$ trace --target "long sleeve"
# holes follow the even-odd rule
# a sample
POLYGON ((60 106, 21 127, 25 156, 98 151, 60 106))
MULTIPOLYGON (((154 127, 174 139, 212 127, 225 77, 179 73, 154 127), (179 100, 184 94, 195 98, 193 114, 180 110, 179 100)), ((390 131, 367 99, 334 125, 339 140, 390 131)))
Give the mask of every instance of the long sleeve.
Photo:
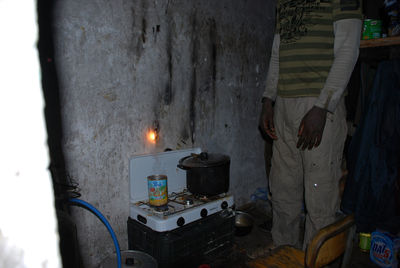
POLYGON ((334 60, 329 72, 326 82, 315 104, 315 106, 326 109, 330 112, 334 112, 338 103, 340 100, 350 78, 358 57, 362 22, 358 19, 345 19, 334 22, 334 33, 335 37, 334 42, 334 60))
POLYGON ((280 38, 279 34, 275 34, 274 37, 272 48, 267 77, 266 86, 264 91, 263 96, 275 101, 277 93, 277 87, 279 75, 279 52, 280 38))

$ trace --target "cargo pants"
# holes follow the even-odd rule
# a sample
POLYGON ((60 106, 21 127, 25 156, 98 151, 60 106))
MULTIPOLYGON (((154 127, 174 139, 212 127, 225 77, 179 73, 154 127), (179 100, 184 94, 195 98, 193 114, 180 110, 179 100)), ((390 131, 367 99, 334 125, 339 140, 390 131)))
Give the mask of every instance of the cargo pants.
POLYGON ((341 165, 345 140, 347 133, 346 116, 344 100, 340 101, 334 113, 328 113, 320 147, 302 151, 296 148, 300 123, 305 114, 313 107, 316 98, 312 97, 292 98, 284 98, 278 97, 275 102, 274 113, 274 121, 276 132, 278 138, 273 144, 272 164, 269 182, 270 186, 273 215, 272 238, 275 245, 292 245, 304 249, 318 230, 334 221, 335 215, 339 208, 339 180, 341 176, 341 165), (306 211, 305 220, 304 242, 300 241, 300 231, 303 203, 306 211))

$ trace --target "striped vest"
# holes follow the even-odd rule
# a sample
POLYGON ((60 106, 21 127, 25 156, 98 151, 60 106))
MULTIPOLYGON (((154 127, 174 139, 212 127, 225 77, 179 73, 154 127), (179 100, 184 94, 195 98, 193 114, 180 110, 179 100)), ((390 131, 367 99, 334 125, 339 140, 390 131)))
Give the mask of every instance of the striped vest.
POLYGON ((318 96, 325 83, 334 58, 334 37, 333 22, 338 20, 351 18, 362 19, 361 12, 360 0, 278 0, 277 7, 277 31, 280 35, 279 70, 278 95, 282 97, 295 97, 318 96))

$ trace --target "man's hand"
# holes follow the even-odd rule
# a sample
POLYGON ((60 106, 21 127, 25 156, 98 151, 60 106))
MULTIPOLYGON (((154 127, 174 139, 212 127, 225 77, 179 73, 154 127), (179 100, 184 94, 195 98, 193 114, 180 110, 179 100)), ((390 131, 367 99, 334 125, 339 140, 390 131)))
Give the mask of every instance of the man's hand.
POLYGON ((268 98, 266 98, 263 103, 262 109, 259 122, 259 125, 262 131, 263 131, 269 136, 276 141, 277 137, 275 131, 274 123, 273 118, 274 113, 273 108, 272 100, 268 98))
POLYGON ((326 121, 326 115, 327 111, 321 108, 314 106, 303 118, 300 125, 298 134, 299 140, 298 138, 297 148, 303 147, 300 149, 305 150, 307 147, 310 151, 313 147, 317 147, 320 145, 325 125, 326 121))

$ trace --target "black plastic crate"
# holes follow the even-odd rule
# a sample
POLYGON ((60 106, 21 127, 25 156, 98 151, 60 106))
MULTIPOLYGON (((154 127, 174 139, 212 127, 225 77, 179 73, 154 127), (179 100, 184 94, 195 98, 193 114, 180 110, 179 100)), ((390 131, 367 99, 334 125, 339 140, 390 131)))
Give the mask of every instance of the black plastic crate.
POLYGON ((142 224, 128 217, 128 245, 129 249, 138 250, 143 251, 153 256, 158 262, 160 268, 175 267, 180 267, 185 268, 196 267, 203 262, 206 262, 222 255, 229 254, 232 248, 234 235, 234 213, 230 210, 225 210, 171 231, 165 232, 157 232, 142 224))

